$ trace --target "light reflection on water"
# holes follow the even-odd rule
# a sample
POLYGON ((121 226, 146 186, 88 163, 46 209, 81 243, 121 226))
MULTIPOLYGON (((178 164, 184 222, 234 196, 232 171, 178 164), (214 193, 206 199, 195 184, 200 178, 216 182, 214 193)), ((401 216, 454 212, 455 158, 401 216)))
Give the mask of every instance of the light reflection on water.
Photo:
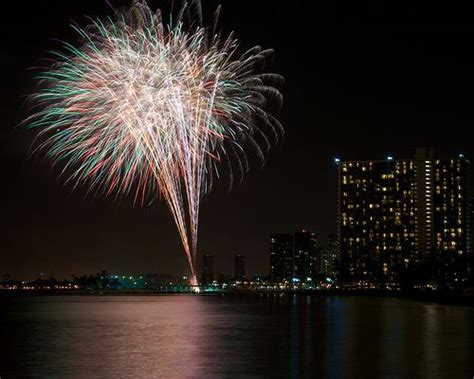
POLYGON ((357 297, 329 297, 281 295, 251 296, 191 296, 145 296, 4 298, 0 300, 0 377, 123 378, 318 377, 340 378, 347 377, 373 378, 382 377, 473 377, 474 363, 471 357, 474 345, 474 308, 445 306, 412 302, 407 300, 357 297))

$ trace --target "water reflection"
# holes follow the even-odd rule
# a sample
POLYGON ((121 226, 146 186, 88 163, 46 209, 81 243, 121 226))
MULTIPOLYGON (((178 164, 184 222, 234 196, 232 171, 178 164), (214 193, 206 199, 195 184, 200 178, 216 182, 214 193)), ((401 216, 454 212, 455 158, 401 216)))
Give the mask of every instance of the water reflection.
POLYGON ((2 335, 0 377, 75 377, 129 378, 318 377, 338 378, 351 377, 371 378, 384 377, 471 377, 474 373, 474 363, 471 358, 474 345, 474 309, 418 303, 399 299, 271 295, 257 296, 228 296, 84 297, 9 299, 0 299, 0 335, 2 335))
POLYGON ((432 370, 439 373, 440 356, 439 358, 439 329, 442 325, 439 325, 439 317, 440 313, 435 306, 429 306, 424 310, 423 319, 423 324, 421 330, 422 336, 420 336, 423 342, 423 348, 422 363, 424 371, 432 370))

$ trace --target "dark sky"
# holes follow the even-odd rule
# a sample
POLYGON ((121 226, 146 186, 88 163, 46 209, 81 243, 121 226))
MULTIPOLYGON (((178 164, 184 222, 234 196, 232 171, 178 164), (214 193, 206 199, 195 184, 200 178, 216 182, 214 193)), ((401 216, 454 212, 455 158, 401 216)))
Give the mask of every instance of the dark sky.
MULTIPOLYGON (((351 159, 384 157, 388 154, 409 157, 417 145, 432 145, 443 154, 463 152, 472 156, 474 144, 470 134, 474 117, 473 106, 474 71, 473 30, 470 9, 446 1, 441 6, 377 0, 365 2, 322 1, 224 0, 221 25, 225 31, 234 30, 245 48, 256 44, 276 48, 277 54, 272 70, 286 76, 285 103, 280 118, 286 129, 286 139, 273 151, 264 170, 254 168, 241 186, 227 194, 224 183, 202 201, 200 225, 200 253, 215 254, 217 271, 231 273, 234 254, 241 253, 248 257, 248 272, 266 274, 268 269, 268 235, 272 232, 293 231, 302 228, 314 229, 323 242, 335 228, 335 174, 332 162, 335 156, 351 159)), ((116 204, 110 199, 86 198, 84 192, 64 186, 45 160, 28 158, 27 151, 33 135, 16 126, 25 116, 24 97, 35 89, 31 69, 52 49, 59 47, 56 39, 74 41, 75 35, 68 25, 73 20, 84 26, 87 16, 104 16, 111 13, 105 0, 57 1, 36 0, 27 3, 19 1, 9 2, 11 10, 2 13, 0 60, 2 80, 0 86, 1 136, 0 155, 2 165, 0 225, 0 273, 9 272, 12 276, 32 278, 42 272, 62 277, 75 273, 92 273, 104 268, 110 272, 139 272, 185 273, 187 269, 176 229, 166 206, 162 202, 143 209, 131 207, 127 200, 116 204)), ((168 7, 169 0, 149 1, 152 7, 168 7)), ((206 11, 212 10, 218 2, 203 0, 206 11)), ((118 1, 114 4, 127 4, 125 0, 118 1)))

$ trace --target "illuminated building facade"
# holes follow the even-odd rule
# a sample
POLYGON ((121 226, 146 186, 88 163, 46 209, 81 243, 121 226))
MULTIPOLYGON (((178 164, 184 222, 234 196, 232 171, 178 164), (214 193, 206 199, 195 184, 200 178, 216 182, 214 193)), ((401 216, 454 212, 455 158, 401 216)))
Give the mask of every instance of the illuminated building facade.
POLYGON ((320 249, 320 254, 318 260, 318 273, 322 275, 333 277, 337 276, 339 257, 339 246, 337 236, 336 234, 332 234, 328 236, 327 246, 320 249))
POLYGON ((272 281, 276 282, 284 280, 290 281, 293 276, 293 238, 292 234, 288 234, 272 234, 270 237, 270 277, 272 281))
POLYGON ((408 268, 418 266, 429 260, 444 261, 442 270, 451 277, 445 280, 463 280, 465 273, 455 268, 458 258, 467 256, 470 252, 471 238, 469 190, 469 177, 470 163, 462 156, 450 159, 435 159, 430 149, 417 149, 416 159, 395 159, 391 157, 378 161, 338 161, 338 237, 340 245, 341 269, 344 281, 363 281, 385 283, 397 283, 408 268))
POLYGON ((308 278, 312 278, 317 271, 316 262, 316 234, 307 230, 302 230, 295 233, 293 238, 294 246, 294 258, 293 262, 294 266, 294 273, 293 277, 301 282, 306 282, 308 278))
MULTIPOLYGON (((427 234, 427 241, 426 251, 434 253, 439 257, 442 268, 443 281, 450 286, 455 286, 466 281, 469 275, 469 263, 472 252, 472 230, 471 225, 472 219, 470 195, 469 189, 471 180, 470 173, 471 167, 469 162, 461 155, 455 159, 436 159, 431 162, 431 183, 430 202, 432 208, 428 211, 433 215, 431 222, 432 227, 427 234)), ((426 175, 430 172, 427 164, 426 175)))
POLYGON ((302 230, 291 234, 272 234, 270 237, 270 277, 273 282, 285 281, 292 282, 307 282, 308 277, 312 279, 317 272, 316 257, 316 238, 315 233, 307 230, 302 230))

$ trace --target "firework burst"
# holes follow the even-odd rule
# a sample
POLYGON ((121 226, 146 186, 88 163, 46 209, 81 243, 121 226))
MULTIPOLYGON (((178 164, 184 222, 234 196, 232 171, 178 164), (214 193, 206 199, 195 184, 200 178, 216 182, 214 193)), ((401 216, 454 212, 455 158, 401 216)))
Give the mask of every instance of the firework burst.
POLYGON ((270 146, 282 133, 282 127, 271 114, 279 110, 283 98, 277 88, 283 81, 280 75, 264 73, 265 63, 273 52, 256 46, 242 54, 238 53, 238 41, 231 35, 224 38, 216 28, 218 7, 212 28, 202 26, 201 4, 198 0, 189 6, 185 4, 174 21, 164 23, 160 10, 153 14, 145 1, 136 1, 124 12, 118 12, 113 19, 95 20, 85 28, 74 26, 80 40, 74 46, 65 42, 61 52, 54 52, 54 63, 38 72, 39 89, 33 96, 35 111, 26 121, 27 127, 39 129, 38 150, 45 151, 55 164, 59 162, 64 176, 76 186, 82 183, 91 191, 112 195, 131 195, 136 203, 147 204, 156 197, 164 198, 176 222, 194 281, 196 281, 195 259, 197 246, 199 207, 201 196, 211 189, 214 178, 224 166, 232 183, 235 177, 241 178, 248 169, 247 151, 251 148, 263 162, 270 146))

